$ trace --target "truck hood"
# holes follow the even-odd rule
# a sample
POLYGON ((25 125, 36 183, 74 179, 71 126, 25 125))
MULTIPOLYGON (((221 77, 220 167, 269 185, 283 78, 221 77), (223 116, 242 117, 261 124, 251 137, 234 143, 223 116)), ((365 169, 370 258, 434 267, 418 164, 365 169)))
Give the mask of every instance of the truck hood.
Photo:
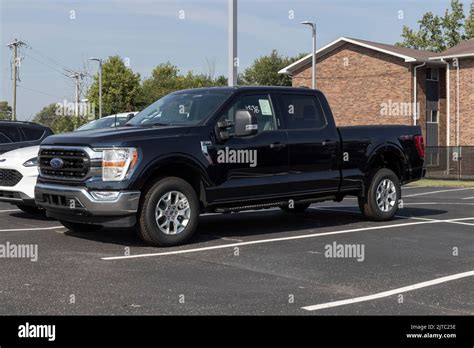
POLYGON ((43 141, 42 145, 87 145, 92 147, 99 146, 119 146, 125 142, 138 140, 162 138, 181 136, 188 133, 191 127, 175 126, 146 127, 141 126, 123 127, 108 129, 101 129, 86 131, 81 131, 66 133, 50 136, 43 141))
POLYGON ((27 161, 33 158, 37 157, 39 150, 39 145, 34 146, 26 147, 7 152, 0 155, 0 168, 5 165, 10 166, 14 164, 22 164, 27 161))

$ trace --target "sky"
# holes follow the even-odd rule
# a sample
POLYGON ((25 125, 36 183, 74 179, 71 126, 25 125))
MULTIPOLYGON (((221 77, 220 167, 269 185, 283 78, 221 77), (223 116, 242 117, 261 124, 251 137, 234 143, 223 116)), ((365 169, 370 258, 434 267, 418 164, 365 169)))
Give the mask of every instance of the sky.
MULTIPOLYGON (((6 45, 15 38, 27 42, 29 47, 21 49, 20 81, 17 90, 17 119, 30 120, 41 108, 51 103, 74 100, 75 87, 74 80, 63 75, 64 69, 81 70, 86 66, 91 73, 97 73, 97 63, 88 61, 91 56, 104 58, 117 54, 127 60, 134 72, 140 73, 142 79, 148 77, 155 66, 168 61, 178 66, 181 72, 208 73, 208 61, 215 61, 215 75, 227 75, 227 0, 0 0, 0 75, 1 83, 0 100, 12 101, 11 57, 12 53, 6 45)), ((287 57, 311 51, 311 32, 309 27, 299 24, 304 20, 316 21, 317 25, 317 47, 321 47, 342 36, 357 38, 392 44, 401 41, 400 34, 404 24, 417 29, 417 22, 426 11, 442 15, 449 6, 449 0, 238 0, 238 44, 239 72, 243 71, 259 56, 269 54, 273 48, 287 57)), ((466 15, 471 0, 463 0, 466 15)))

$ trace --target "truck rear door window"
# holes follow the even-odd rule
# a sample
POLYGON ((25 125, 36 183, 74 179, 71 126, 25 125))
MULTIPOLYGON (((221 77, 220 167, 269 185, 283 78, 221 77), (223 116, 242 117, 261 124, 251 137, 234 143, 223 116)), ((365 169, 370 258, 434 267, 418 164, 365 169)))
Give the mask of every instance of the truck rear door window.
POLYGON ((319 101, 315 96, 307 95, 281 95, 282 111, 285 118, 286 129, 317 129, 325 127, 327 123, 323 110, 319 101))

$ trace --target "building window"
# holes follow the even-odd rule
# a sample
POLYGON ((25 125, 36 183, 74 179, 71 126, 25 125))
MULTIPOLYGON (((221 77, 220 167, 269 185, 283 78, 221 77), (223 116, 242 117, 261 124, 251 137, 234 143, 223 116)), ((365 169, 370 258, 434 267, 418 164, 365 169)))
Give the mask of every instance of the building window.
POLYGON ((426 78, 427 80, 438 81, 439 79, 439 69, 437 68, 430 68, 426 69, 426 78))
POLYGON ((427 122, 430 123, 438 123, 438 110, 430 110, 432 111, 428 113, 428 118, 427 122))

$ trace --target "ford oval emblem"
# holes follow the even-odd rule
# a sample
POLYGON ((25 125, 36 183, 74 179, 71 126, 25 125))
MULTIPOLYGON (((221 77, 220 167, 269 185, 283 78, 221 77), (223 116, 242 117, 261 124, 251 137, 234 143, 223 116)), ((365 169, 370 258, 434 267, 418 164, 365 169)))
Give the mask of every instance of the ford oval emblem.
POLYGON ((64 163, 64 161, 62 159, 58 158, 54 158, 50 160, 50 166, 55 169, 61 169, 63 167, 64 163))

